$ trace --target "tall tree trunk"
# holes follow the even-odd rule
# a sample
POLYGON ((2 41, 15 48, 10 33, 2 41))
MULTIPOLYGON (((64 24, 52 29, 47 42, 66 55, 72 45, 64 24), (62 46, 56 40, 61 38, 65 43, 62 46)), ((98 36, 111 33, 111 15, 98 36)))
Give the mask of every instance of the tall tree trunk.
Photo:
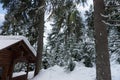
POLYGON ((43 40, 44 26, 44 13, 45 13, 43 8, 42 7, 45 6, 45 1, 43 0, 37 0, 38 2, 37 3, 39 7, 38 9, 40 9, 40 11, 36 11, 38 12, 36 16, 36 22, 35 23, 37 24, 38 30, 38 38, 37 49, 37 53, 36 64, 35 71, 34 75, 36 76, 39 72, 41 69, 42 59, 43 45, 43 40), (41 9, 39 8, 41 7, 41 9))
POLYGON ((96 52, 96 76, 97 80, 111 80, 111 74, 110 65, 109 56, 108 47, 107 32, 106 25, 101 21, 105 19, 100 15, 103 14, 104 14, 104 10, 105 8, 104 4, 104 0, 94 0, 94 21, 95 35, 96 52))

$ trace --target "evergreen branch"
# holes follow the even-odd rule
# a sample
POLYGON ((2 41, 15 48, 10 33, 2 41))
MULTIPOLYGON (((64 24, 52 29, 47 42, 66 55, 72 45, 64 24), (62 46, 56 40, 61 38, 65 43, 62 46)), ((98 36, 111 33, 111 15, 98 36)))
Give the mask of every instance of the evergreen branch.
POLYGON ((112 26, 116 27, 120 26, 120 23, 117 23, 113 24, 115 23, 111 24, 110 22, 107 22, 103 20, 102 22, 107 25, 110 26, 114 27, 112 26))
POLYGON ((120 7, 120 5, 107 5, 104 7, 111 8, 116 7, 120 7))

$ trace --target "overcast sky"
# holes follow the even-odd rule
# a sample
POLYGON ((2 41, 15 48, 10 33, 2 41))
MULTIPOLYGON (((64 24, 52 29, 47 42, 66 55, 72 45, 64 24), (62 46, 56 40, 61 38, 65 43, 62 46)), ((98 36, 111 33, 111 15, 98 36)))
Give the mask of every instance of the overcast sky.
POLYGON ((0 27, 1 25, 2 24, 4 20, 4 16, 6 12, 6 10, 3 10, 1 3, 0 6, 0 27))

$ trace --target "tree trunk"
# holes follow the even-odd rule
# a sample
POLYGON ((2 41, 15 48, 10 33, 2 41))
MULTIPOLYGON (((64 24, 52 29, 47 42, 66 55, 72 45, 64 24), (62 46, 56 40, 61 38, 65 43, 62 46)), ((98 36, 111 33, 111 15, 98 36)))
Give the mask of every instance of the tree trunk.
POLYGON ((109 56, 108 47, 107 32, 106 25, 101 21, 105 19, 100 15, 103 14, 104 14, 104 10, 105 8, 104 4, 104 0, 94 0, 94 21, 95 35, 96 52, 96 76, 97 80, 111 80, 111 74, 110 65, 109 56))
MULTIPOLYGON (((39 10, 36 16, 36 22, 38 29, 38 38, 37 49, 37 53, 36 64, 35 71, 34 75, 36 76, 39 72, 41 69, 42 59, 43 45, 43 40, 44 26, 44 13, 45 13, 43 8, 41 8, 40 11, 39 10)), ((43 3, 45 3, 44 0, 38 0, 38 6, 41 7, 46 5, 43 3)))

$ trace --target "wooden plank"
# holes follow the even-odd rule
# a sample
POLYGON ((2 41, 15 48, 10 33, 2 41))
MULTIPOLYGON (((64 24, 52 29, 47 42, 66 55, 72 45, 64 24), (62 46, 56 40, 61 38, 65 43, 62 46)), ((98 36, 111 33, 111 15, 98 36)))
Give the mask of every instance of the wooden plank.
POLYGON ((11 52, 7 50, 2 50, 4 51, 0 51, 0 64, 10 64, 12 57, 12 53, 11 52))

